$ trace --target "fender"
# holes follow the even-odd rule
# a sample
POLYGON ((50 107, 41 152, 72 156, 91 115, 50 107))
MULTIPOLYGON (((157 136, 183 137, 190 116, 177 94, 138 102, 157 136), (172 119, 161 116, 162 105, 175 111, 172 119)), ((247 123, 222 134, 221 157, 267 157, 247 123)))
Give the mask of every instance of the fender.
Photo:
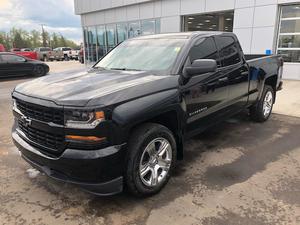
POLYGON ((176 129, 174 134, 177 144, 177 159, 183 159, 183 147, 184 137, 183 133, 185 122, 185 107, 184 103, 181 103, 179 92, 179 90, 175 89, 170 90, 154 94, 137 99, 123 104, 115 108, 112 113, 112 119, 115 124, 119 127, 124 136, 125 140, 127 140, 131 130, 136 126, 142 123, 149 121, 154 118, 156 118, 165 113, 172 112, 176 112, 177 129, 176 129))

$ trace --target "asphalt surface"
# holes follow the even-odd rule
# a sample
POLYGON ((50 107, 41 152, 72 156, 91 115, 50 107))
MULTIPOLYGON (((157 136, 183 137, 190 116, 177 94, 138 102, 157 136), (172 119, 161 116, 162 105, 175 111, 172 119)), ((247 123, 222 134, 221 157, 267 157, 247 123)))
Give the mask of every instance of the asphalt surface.
MULTIPOLYGON (((96 197, 86 193, 74 186, 55 181, 36 171, 20 158, 17 150, 11 142, 10 131, 13 120, 10 105, 10 93, 14 86, 27 80, 19 78, 0 82, 0 224, 114 224, 178 224, 231 225, 300 224, 300 118, 277 114, 273 114, 269 121, 263 124, 259 124, 249 121, 247 113, 243 113, 199 135, 185 144, 185 159, 178 164, 174 175, 163 191, 157 195, 146 199, 137 199, 125 193, 111 197, 96 197)), ((61 69, 74 68, 74 61, 63 64, 54 64, 50 66, 57 68, 62 65, 61 69)))

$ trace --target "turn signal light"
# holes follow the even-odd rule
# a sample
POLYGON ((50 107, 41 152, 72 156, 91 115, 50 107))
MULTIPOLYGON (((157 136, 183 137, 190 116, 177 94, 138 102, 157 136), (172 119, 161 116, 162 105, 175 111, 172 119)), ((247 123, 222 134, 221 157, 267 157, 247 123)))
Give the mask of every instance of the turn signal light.
POLYGON ((82 136, 70 135, 66 135, 66 139, 76 141, 83 141, 98 142, 106 140, 106 137, 102 137, 90 136, 82 136))

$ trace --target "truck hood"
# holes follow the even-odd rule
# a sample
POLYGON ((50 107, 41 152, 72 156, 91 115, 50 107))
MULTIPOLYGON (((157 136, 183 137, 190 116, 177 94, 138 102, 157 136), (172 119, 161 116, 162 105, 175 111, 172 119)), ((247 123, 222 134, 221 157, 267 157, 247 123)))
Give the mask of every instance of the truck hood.
POLYGON ((178 76, 163 76, 141 71, 112 71, 105 70, 101 71, 76 71, 78 72, 71 71, 66 73, 54 74, 48 75, 19 85, 15 88, 15 92, 24 95, 54 102, 58 105, 83 107, 84 106, 109 105, 127 101, 128 100, 174 88, 178 85, 178 76))

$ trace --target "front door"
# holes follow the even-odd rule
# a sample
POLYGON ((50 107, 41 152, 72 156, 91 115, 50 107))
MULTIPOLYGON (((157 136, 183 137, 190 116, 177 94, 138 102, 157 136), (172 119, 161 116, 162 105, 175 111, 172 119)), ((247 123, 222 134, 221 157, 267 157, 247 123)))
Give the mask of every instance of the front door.
POLYGON ((210 37, 210 38, 200 38, 191 49, 187 60, 186 65, 190 64, 197 59, 215 59, 218 63, 218 70, 214 73, 209 73, 197 76, 193 76, 186 84, 182 86, 182 90, 183 100, 185 101, 187 118, 186 133, 187 136, 192 136, 203 130, 208 126, 217 121, 222 114, 222 110, 226 107, 228 99, 228 78, 226 73, 221 70, 221 62, 219 62, 219 56, 214 39, 210 37))

